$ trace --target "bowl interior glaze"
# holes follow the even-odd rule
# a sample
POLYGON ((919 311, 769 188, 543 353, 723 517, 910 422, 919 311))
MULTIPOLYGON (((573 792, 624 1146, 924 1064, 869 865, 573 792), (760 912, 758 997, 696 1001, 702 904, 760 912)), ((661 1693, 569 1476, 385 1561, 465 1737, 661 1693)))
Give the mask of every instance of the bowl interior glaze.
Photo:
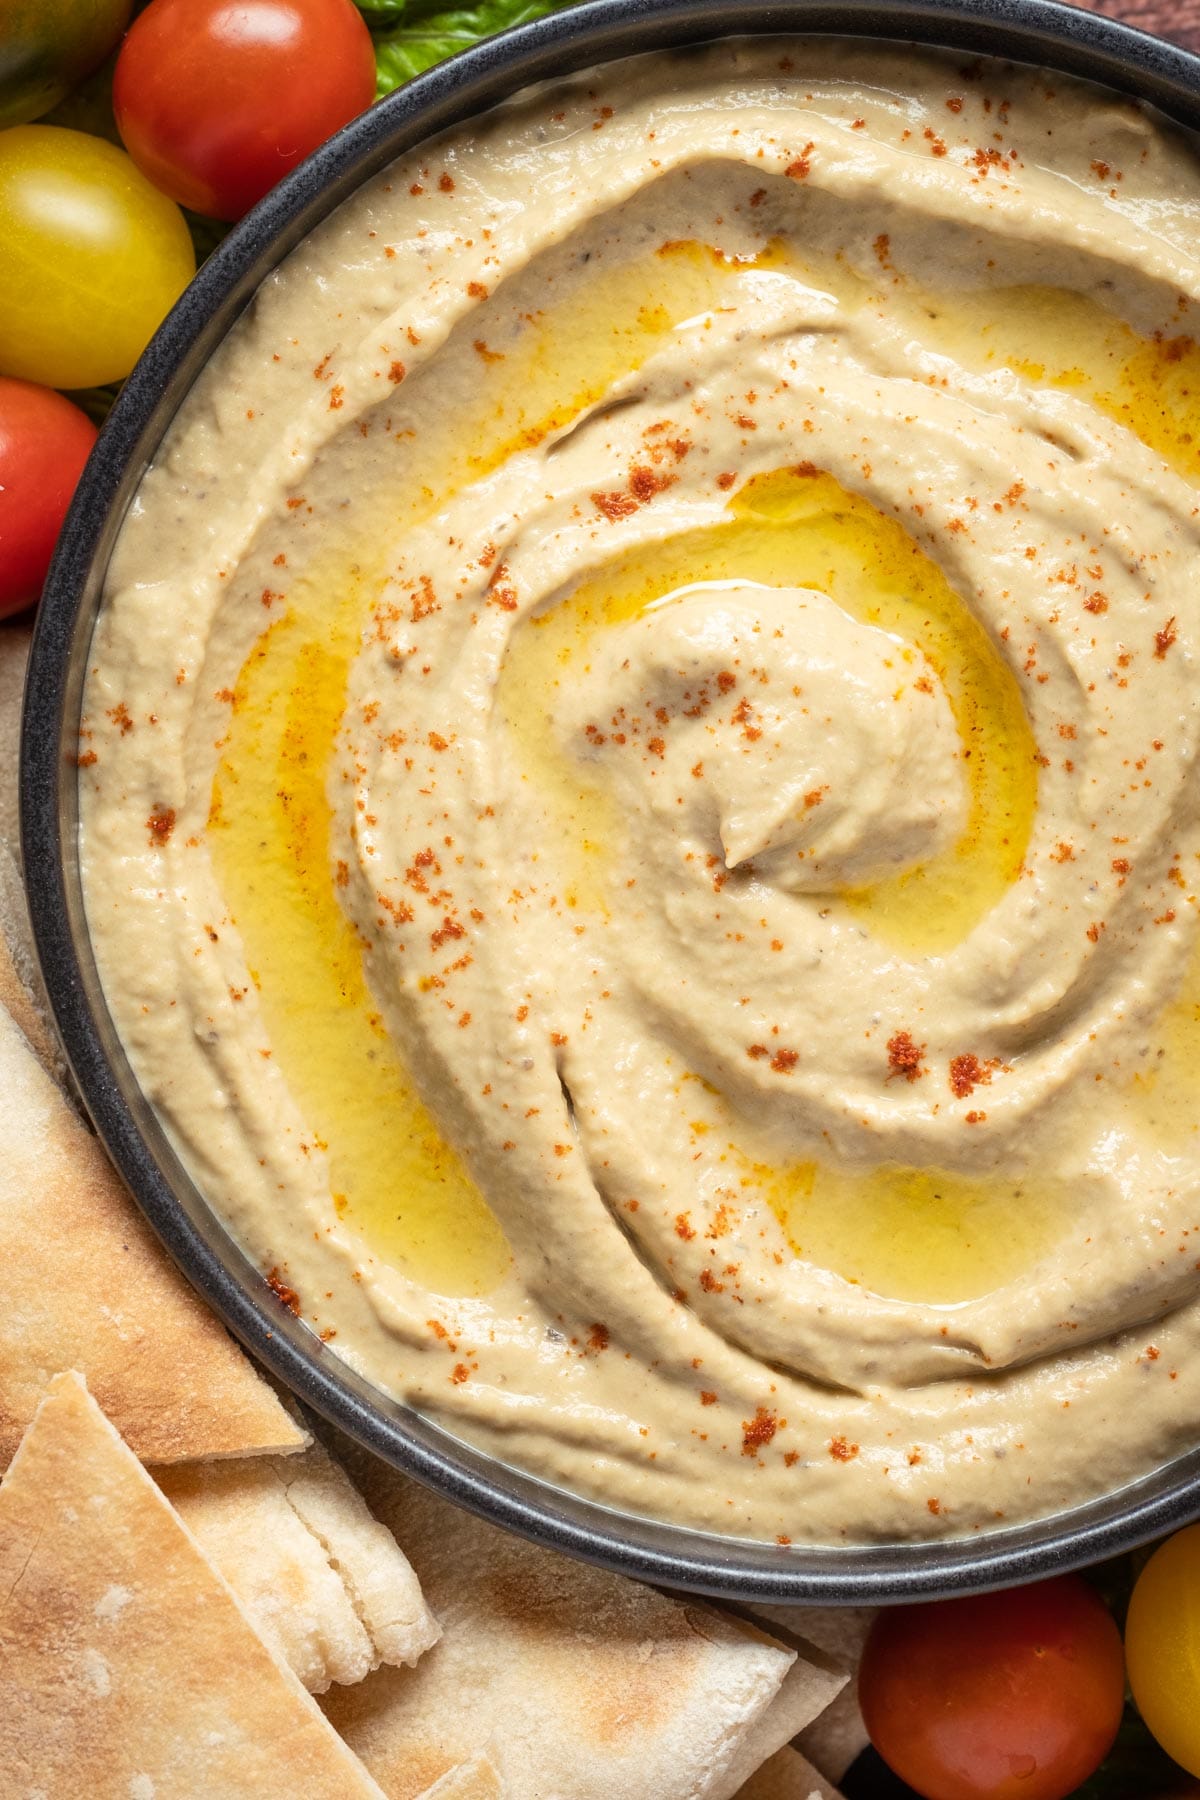
POLYGON ((77 855, 76 758, 83 672, 109 555, 132 494, 197 373, 267 275, 320 219, 393 158, 527 86, 623 56, 743 34, 829 34, 903 40, 1034 63, 1107 84, 1156 106, 1179 123, 1200 128, 1200 58, 1109 20, 1044 0, 792 0, 595 0, 487 42, 430 71, 359 118, 286 179, 224 240, 161 328, 122 391, 78 488, 38 614, 27 687, 21 762, 23 851, 34 929, 48 994, 76 1081, 101 1137, 151 1225, 188 1278, 246 1347, 308 1405, 392 1464, 501 1526, 622 1573, 666 1585, 743 1600, 869 1604, 983 1590, 1094 1562, 1200 1517, 1200 1447, 1130 1486, 1072 1511, 971 1539, 870 1546, 787 1548, 706 1534, 619 1512, 550 1486, 478 1452, 362 1380, 280 1305, 186 1173, 133 1077, 103 999, 86 929, 77 855))

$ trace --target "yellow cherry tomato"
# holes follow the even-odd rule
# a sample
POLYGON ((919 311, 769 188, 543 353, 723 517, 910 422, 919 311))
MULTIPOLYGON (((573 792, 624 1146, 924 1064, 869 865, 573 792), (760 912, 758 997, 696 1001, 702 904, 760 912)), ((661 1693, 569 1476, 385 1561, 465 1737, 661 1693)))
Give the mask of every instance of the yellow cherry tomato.
POLYGON ((1200 1775, 1200 1528, 1199 1524, 1177 1533, 1154 1553, 1135 1584, 1127 1617, 1125 1643, 1128 1674, 1133 1696, 1146 1725, 1168 1754, 1192 1775, 1200 1775))
POLYGON ((83 133, 45 125, 27 125, 0 132, 0 373, 60 388, 86 388, 124 379, 164 316, 195 272, 194 248, 181 209, 151 186, 121 149, 83 133))

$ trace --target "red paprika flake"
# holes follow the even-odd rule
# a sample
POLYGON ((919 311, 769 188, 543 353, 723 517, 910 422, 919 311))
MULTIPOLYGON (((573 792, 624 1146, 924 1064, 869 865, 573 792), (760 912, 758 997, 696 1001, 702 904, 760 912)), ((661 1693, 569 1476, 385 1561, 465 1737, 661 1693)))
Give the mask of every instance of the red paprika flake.
POLYGON ((886 1045, 890 1072, 889 1077, 901 1075, 910 1082, 914 1082, 926 1072, 922 1059, 925 1052, 925 1045, 916 1043, 908 1031, 901 1030, 893 1034, 886 1045))
POLYGON ((760 1405, 751 1421, 743 1421, 742 1455, 752 1456, 772 1441, 778 1429, 778 1416, 760 1405))

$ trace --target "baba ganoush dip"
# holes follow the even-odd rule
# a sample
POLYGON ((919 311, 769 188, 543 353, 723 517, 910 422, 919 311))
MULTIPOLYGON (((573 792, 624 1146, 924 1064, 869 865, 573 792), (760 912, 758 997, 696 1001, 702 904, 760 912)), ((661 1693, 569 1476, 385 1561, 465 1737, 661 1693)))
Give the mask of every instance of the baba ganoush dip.
POLYGON ((478 1446, 570 1489, 659 1518, 783 1542, 962 1534, 1062 1508, 1127 1481, 1197 1439, 1200 1418, 1200 979, 1197 962, 1200 573, 1200 172, 1190 143, 1122 98, 1037 72, 865 43, 782 40, 644 58, 536 91, 393 164, 310 234, 264 284, 184 402, 119 532, 90 657, 79 755, 85 902, 103 986, 132 1067, 196 1180, 280 1295, 349 1365, 478 1446))

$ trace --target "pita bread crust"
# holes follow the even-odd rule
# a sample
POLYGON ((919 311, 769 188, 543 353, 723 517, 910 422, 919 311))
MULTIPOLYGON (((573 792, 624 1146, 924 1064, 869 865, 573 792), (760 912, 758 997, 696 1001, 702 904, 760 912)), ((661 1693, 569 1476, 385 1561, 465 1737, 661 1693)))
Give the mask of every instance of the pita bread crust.
POLYGON ((10 847, 0 839, 0 1001, 20 1027, 42 1063, 62 1086, 66 1076, 65 1065, 49 1022, 49 1011, 41 985, 21 876, 10 847))
POLYGON ((0 781, 0 1002, 15 1018, 46 1067, 60 1077, 66 1071, 48 1023, 20 873, 21 857, 18 818, 18 759, 23 689, 31 632, 25 625, 0 624, 0 769, 6 773, 0 781))
POLYGON ((420 1800, 511 1800, 510 1793, 492 1762, 485 1756, 451 1769, 420 1796, 420 1800))
POLYGON ((758 1769, 738 1792, 735 1800, 844 1800, 837 1790, 795 1749, 788 1747, 779 1751, 758 1769))
POLYGON ((101 1148, 38 1063, 11 1017, 0 1011, 0 1264, 5 1270, 5 1303, 0 1312, 0 1468, 8 1462, 41 1397, 48 1373, 68 1366, 83 1370, 98 1400, 142 1460, 158 1462, 301 1448, 307 1437, 207 1308, 194 1296, 143 1222, 101 1148))
POLYGON ((801 1638, 781 1635, 769 1641, 782 1642, 797 1653, 797 1659, 785 1676, 775 1700, 741 1739, 719 1793, 719 1800, 730 1800, 759 1767, 835 1704, 850 1680, 846 1670, 814 1645, 801 1638))
POLYGON ((787 1638, 796 1637, 816 1646, 836 1662, 851 1672, 857 1669, 867 1635, 879 1609, 870 1607, 810 1607, 751 1602, 743 1609, 747 1614, 764 1622, 771 1630, 780 1632, 787 1638))
POLYGON ((376 1519, 342 1467, 317 1443, 302 1456, 277 1463, 290 1505, 321 1544, 345 1585, 375 1649, 377 1661, 411 1666, 440 1639, 440 1628, 426 1603, 417 1575, 392 1533, 376 1519))
POLYGON ((12 935, 4 911, 4 864, 9 855, 6 848, 0 843, 0 1004, 14 1020, 48 1072, 55 1072, 54 1051, 45 1026, 19 973, 10 946, 12 935))
POLYGON ((800 1734, 797 1741, 802 1752, 833 1782, 839 1782, 868 1744, 869 1738, 857 1699, 857 1682, 851 1681, 830 1707, 800 1734))
MULTIPOLYGON (((752 1604, 744 1609, 790 1642, 795 1635, 818 1646, 855 1676, 866 1637, 877 1610, 873 1608, 792 1607, 752 1604)), ((870 1742, 857 1700, 857 1682, 852 1678, 830 1706, 800 1733, 798 1746, 811 1762, 836 1784, 870 1742)))
POLYGON ((256 1627, 311 1692, 325 1692, 332 1683, 356 1683, 382 1662, 412 1663, 438 1639, 438 1628, 425 1604, 415 1573, 390 1533, 374 1519, 341 1468, 317 1444, 297 1455, 177 1466, 156 1472, 160 1487, 237 1594, 256 1627))
POLYGON ((382 1668, 354 1688, 331 1690, 324 1708, 393 1800, 412 1800, 447 1770, 481 1753, 490 1755, 515 1800, 712 1800, 735 1791, 728 1781, 739 1741, 772 1705, 796 1656, 743 1622, 541 1550, 454 1509, 339 1439, 339 1450, 371 1506, 407 1550, 445 1635, 410 1674, 382 1668))
POLYGON ((233 1461, 178 1465, 157 1472, 158 1485, 207 1555, 233 1589, 258 1632, 310 1692, 323 1692, 333 1681, 352 1682, 362 1679, 379 1662, 346 1590, 319 1543, 291 1507, 277 1465, 287 1459, 260 1457, 233 1461))
POLYGON ((330 1730, 310 1697, 255 1633, 232 1594, 90 1396, 78 1374, 56 1376, 0 1487, 0 1657, 9 1703, 0 1709, 0 1764, 7 1780, 53 1800, 147 1792, 157 1800, 193 1800, 200 1794, 238 1800, 380 1800, 379 1789, 346 1746, 330 1730))

